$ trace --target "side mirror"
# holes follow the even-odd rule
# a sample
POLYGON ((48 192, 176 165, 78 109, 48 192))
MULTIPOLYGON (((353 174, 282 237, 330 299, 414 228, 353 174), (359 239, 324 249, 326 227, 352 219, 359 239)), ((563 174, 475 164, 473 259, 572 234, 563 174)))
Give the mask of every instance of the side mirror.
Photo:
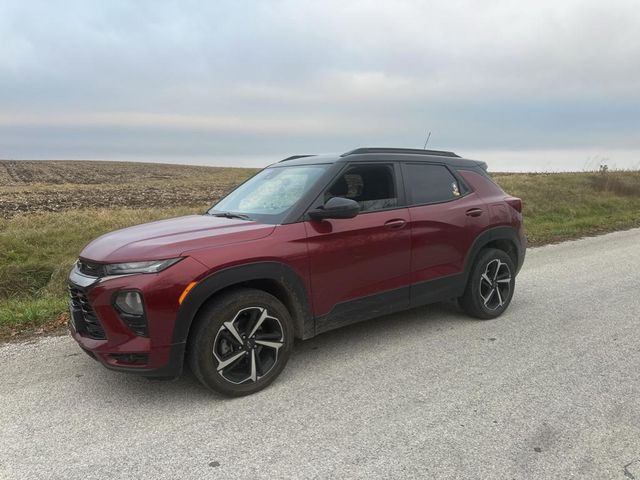
POLYGON ((360 211, 360 205, 355 201, 347 198, 337 197, 333 197, 328 200, 324 206, 313 210, 309 211, 309 216, 313 219, 317 220, 328 219, 348 219, 357 216, 360 211))

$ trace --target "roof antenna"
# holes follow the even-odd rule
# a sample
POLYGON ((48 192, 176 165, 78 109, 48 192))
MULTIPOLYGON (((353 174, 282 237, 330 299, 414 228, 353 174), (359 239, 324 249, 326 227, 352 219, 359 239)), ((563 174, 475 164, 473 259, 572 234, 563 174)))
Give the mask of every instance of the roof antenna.
POLYGON ((431 134, 431 130, 430 132, 429 130, 427 138, 424 145, 423 149, 426 149, 426 147, 430 138, 431 134))

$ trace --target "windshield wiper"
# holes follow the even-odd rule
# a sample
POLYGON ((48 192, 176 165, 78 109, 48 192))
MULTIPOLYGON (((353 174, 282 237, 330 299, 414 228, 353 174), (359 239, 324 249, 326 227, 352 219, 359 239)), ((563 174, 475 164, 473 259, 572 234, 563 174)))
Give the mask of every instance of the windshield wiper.
POLYGON ((252 220, 250 217, 244 214, 230 212, 226 211, 228 212, 222 212, 210 213, 210 215, 217 217, 231 218, 235 218, 245 220, 252 220))

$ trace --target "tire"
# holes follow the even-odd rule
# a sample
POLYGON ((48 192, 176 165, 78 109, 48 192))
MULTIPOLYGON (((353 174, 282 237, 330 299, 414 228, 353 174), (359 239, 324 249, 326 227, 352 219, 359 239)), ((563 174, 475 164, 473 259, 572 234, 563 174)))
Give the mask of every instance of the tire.
POLYGON ((199 312, 189 338, 188 351, 188 360, 190 368, 199 381, 212 390, 227 396, 242 396, 254 393, 268 386, 283 370, 289 358, 293 346, 294 336, 293 324, 288 310, 276 297, 257 289, 242 288, 226 292, 209 303, 199 312))
POLYGON ((493 319, 501 315, 508 307, 512 299, 515 287, 515 267, 512 260, 508 254, 501 250, 495 249, 484 249, 479 254, 471 270, 464 294, 459 299, 459 304, 468 315, 483 320, 493 319))

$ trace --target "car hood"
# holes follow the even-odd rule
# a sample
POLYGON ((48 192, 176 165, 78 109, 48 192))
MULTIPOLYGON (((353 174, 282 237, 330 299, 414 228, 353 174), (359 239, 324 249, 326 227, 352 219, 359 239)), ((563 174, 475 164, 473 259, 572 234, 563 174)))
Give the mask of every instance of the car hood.
POLYGON ((81 253, 81 258, 102 263, 114 263, 175 258, 190 250, 213 247, 259 239, 271 234, 276 226, 249 221, 204 215, 191 215, 139 225, 111 232, 99 237, 87 245, 81 253))

